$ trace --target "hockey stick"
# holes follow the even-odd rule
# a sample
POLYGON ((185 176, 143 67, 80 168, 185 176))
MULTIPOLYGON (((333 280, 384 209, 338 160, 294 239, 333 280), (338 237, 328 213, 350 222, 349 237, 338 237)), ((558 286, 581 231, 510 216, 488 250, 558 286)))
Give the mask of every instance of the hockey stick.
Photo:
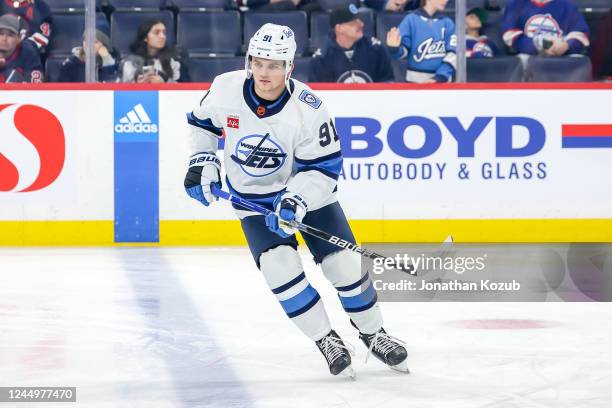
MULTIPOLYGON (((279 219, 280 222, 297 229, 302 232, 328 242, 341 248, 350 250, 356 252, 369 259, 390 259, 385 256, 369 250, 321 230, 300 222, 294 221, 289 222, 279 219)), ((211 192, 221 198, 231 202, 244 208, 261 214, 265 216, 274 212, 256 203, 233 195, 221 189, 213 183, 211 186, 211 192)), ((414 276, 416 276, 416 270, 412 264, 408 264, 405 268, 401 268, 402 271, 414 276)), ((391 262, 395 262, 392 258, 391 262)))

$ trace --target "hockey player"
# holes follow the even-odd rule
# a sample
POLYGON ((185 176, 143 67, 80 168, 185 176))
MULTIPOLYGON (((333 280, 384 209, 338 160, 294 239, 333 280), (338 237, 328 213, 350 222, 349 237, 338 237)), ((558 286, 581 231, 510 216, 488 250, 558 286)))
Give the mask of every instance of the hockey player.
POLYGON ((549 56, 558 56, 584 53, 589 45, 589 30, 584 18, 575 6, 568 0, 510 0, 506 6, 502 20, 503 41, 512 51, 524 54, 539 54, 549 56))
MULTIPOLYGON (((332 121, 323 102, 304 84, 291 78, 296 47, 293 31, 288 27, 265 23, 250 40, 245 60, 245 70, 226 73, 215 78, 209 91, 187 118, 190 125, 191 156, 184 185, 189 195, 207 206, 217 199, 211 192, 211 184, 220 182, 220 162, 216 155, 219 138, 225 133, 224 163, 227 187, 232 194, 254 201, 275 211, 267 217, 234 206, 256 264, 287 315, 305 335, 313 340, 327 361, 331 373, 354 376, 349 348, 332 328, 318 292, 310 285, 304 273, 297 250, 296 231, 278 220, 297 220, 322 229, 351 242, 355 240, 336 196, 336 186, 342 162, 339 140, 332 121)), ((342 305, 371 353, 390 367, 405 371, 407 353, 401 342, 385 332, 375 290, 367 273, 362 276, 359 255, 305 235, 306 244, 326 277, 336 288, 342 305)))
POLYGON ((10 82, 14 83, 25 82, 37 83, 43 80, 41 59, 38 52, 30 41, 21 41, 19 34, 19 18, 13 15, 8 14, 0 17, 0 83, 10 82))
POLYGON ((33 42, 41 55, 45 54, 48 48, 53 26, 51 10, 49 6, 42 0, 19 0, 11 1, 5 0, 0 2, 0 15, 8 13, 18 16, 22 19, 22 25, 23 35, 33 42))
POLYGON ((441 13, 444 9, 448 0, 426 0, 423 7, 409 14, 403 19, 398 27, 393 27, 387 34, 386 42, 393 58, 400 59, 408 58, 407 64, 406 81, 421 83, 447 82, 451 81, 456 68, 456 44, 455 25, 453 21, 441 13))

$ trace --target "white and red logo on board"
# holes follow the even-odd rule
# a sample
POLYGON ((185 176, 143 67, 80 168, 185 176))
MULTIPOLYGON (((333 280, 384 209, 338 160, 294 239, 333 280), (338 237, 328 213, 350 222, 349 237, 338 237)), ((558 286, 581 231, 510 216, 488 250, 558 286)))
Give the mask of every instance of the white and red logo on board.
POLYGON ((227 127, 229 128, 233 128, 238 129, 239 127, 239 118, 240 117, 231 115, 227 117, 227 127))
POLYGON ((30 192, 40 190, 52 184, 59 176, 64 168, 66 148, 64 130, 60 122, 55 115, 46 109, 39 106, 28 104, 0 104, 0 168, 0 192, 30 192))

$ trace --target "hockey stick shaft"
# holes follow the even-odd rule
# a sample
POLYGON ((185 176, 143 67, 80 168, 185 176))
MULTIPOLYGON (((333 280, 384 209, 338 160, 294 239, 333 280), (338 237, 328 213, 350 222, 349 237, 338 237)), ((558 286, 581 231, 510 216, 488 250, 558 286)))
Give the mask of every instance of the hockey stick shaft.
MULTIPOLYGON (((338 247, 350 250, 370 259, 377 259, 379 258, 386 259, 387 257, 340 238, 324 231, 296 221, 287 222, 282 220, 279 220, 302 232, 328 242, 338 247)), ((211 184, 211 192, 215 195, 223 199, 231 202, 246 209, 266 216, 274 212, 258 204, 234 195, 221 189, 214 184, 211 184)), ((410 274, 415 274, 414 265, 409 265, 401 270, 410 274)))

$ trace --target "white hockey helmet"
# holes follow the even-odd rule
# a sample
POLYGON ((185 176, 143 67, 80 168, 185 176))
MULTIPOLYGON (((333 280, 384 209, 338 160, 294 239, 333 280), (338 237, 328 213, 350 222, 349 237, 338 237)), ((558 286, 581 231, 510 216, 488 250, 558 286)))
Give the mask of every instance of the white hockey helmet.
POLYGON ((257 57, 274 60, 280 60, 285 62, 285 81, 288 82, 293 68, 293 62, 297 47, 293 30, 289 27, 270 23, 266 23, 254 34, 249 43, 245 58, 245 70, 249 79, 252 75, 252 71, 250 65, 251 57, 257 57))

